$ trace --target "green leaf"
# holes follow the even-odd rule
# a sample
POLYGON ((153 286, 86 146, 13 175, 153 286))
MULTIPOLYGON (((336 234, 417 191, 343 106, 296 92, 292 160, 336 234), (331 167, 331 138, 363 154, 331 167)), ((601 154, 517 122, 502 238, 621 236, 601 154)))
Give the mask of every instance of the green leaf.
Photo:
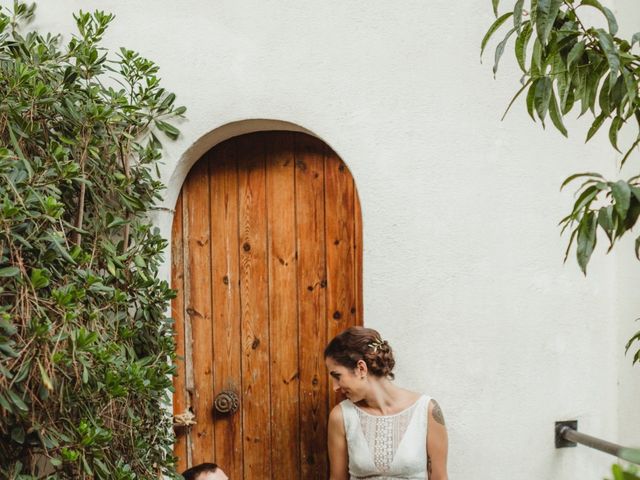
POLYGON ((0 395, 0 407, 5 410, 12 413, 14 411, 13 410, 7 399, 1 394, 0 395))
POLYGON ((567 57, 567 69, 570 70, 575 63, 581 59, 584 53, 585 49, 585 41, 580 41, 575 44, 570 51, 567 57))
POLYGON ((585 143, 588 142, 599 129, 604 122, 604 120, 608 117, 603 112, 596 117, 589 130, 586 138, 585 143))
POLYGON ((579 265, 583 273, 586 275, 587 271, 587 266, 596 244, 597 236, 596 237, 597 220, 593 212, 590 211, 585 213, 581 219, 578 227, 577 242, 576 257, 579 265))
POLYGON ((526 101, 527 110, 530 116, 534 122, 536 121, 534 111, 535 93, 539 79, 535 79, 532 83, 528 91, 526 101))
POLYGON ((18 126, 14 124, 9 124, 8 130, 10 138, 11 143, 23 165, 28 174, 30 180, 33 176, 33 170, 31 164, 27 159, 24 154, 21 148, 19 143, 16 138, 13 130, 18 126))
POLYGON ((640 136, 638 136, 634 142, 629 148, 625 154, 620 162, 620 167, 622 168, 625 164, 631 154, 636 148, 640 143, 640 136))
POLYGON ((568 92, 566 96, 566 101, 565 99, 564 104, 562 107, 562 111, 563 115, 565 115, 569 113, 573 107, 575 102, 575 98, 574 95, 573 90, 568 88, 567 90, 568 92))
POLYGON ((552 89, 551 99, 549 103, 549 112, 552 122, 557 129, 566 137, 568 137, 568 133, 562 121, 562 116, 559 110, 555 94, 552 89))
POLYGON ((50 282, 45 270, 38 268, 34 268, 31 272, 30 276, 30 280, 33 287, 35 290, 48 286, 50 282))
POLYGON ((497 18, 498 14, 498 10, 499 2, 501 0, 492 0, 492 5, 494 14, 497 18))
POLYGON ((72 258, 67 250, 61 243, 61 239, 50 234, 46 237, 50 240, 50 245, 67 261, 72 264, 76 264, 75 260, 72 258))
POLYGON ((563 4, 563 0, 538 0, 536 14, 536 31, 542 45, 546 46, 556 18, 558 14, 560 6, 563 4))
POLYGON ((514 23, 514 27, 519 31, 521 27, 522 23, 522 17, 524 0, 517 0, 515 4, 513 12, 514 18, 513 17, 514 23))
POLYGON ((595 0, 582 0, 581 5, 585 5, 594 7, 601 11, 605 16, 607 20, 609 29, 609 33, 612 35, 616 35, 618 28, 617 22, 615 17, 613 13, 607 8, 602 5, 599 1, 595 0))
POLYGON ((610 92, 609 99, 609 104, 612 111, 614 110, 619 114, 617 115, 623 116, 622 110, 623 100, 626 98, 627 94, 623 75, 620 75, 616 80, 610 92))
POLYGON ((159 106, 159 111, 163 112, 167 110, 174 102, 176 97, 174 93, 170 93, 163 99, 159 106))
POLYGON ((636 32, 632 37, 631 44, 632 47, 636 42, 640 43, 640 32, 636 32))
POLYGON ((536 85, 534 100, 536 111, 543 124, 548 110, 552 91, 552 80, 548 77, 540 78, 536 85))
MULTIPOLYGON (((567 260, 572 246, 576 236, 578 230, 577 228, 572 231, 565 252, 563 263, 566 263, 567 260)), ((564 226, 566 227, 568 224, 564 226)))
POLYGON ((504 52, 505 47, 507 42, 510 37, 516 30, 514 27, 513 29, 509 30, 504 38, 497 46, 495 52, 495 60, 493 68, 494 77, 497 72, 500 59, 504 52))
POLYGON ((604 81, 602 86, 600 90, 599 101, 599 105, 602 111, 602 113, 608 116, 611 112, 609 101, 609 95, 610 91, 609 84, 610 79, 608 76, 604 81))
POLYGON ((506 109, 501 119, 502 121, 505 118, 511 107, 514 103, 515 101, 521 94, 530 84, 531 83, 531 79, 529 79, 518 91, 511 100, 506 109))
POLYGON ((110 259, 108 259, 107 262, 107 269, 110 274, 115 277, 116 275, 116 268, 114 262, 110 259))
POLYGON ((507 19, 513 15, 513 12, 508 12, 500 17, 492 24, 487 32, 484 37, 481 43, 481 48, 480 57, 482 58, 483 53, 486 46, 491 37, 500 27, 507 19))
POLYGON ((177 128, 170 124, 164 121, 156 120, 155 124, 158 128, 160 130, 166 134, 170 138, 174 140, 178 138, 180 132, 177 128))
POLYGON ((15 427, 11 430, 11 439, 17 443, 21 445, 24 443, 25 437, 25 432, 23 428, 19 426, 15 427))
POLYGON ((591 203, 596 197, 600 191, 600 189, 594 185, 592 185, 584 190, 580 195, 574 204, 572 214, 577 215, 586 207, 588 207, 591 203))
POLYGON ((613 245, 613 240, 615 233, 616 227, 613 218, 613 208, 610 204, 609 206, 602 208, 598 211, 598 224, 605 232, 609 240, 611 245, 613 245))
POLYGON ((8 394, 9 398, 16 407, 20 410, 24 412, 28 412, 30 410, 29 409, 26 403, 14 392, 10 389, 6 390, 7 395, 8 394))
POLYGON ((610 71, 610 86, 612 87, 615 83, 616 74, 620 67, 620 61, 616 47, 615 48, 613 37, 607 32, 601 29, 596 30, 600 45, 606 56, 610 71))
POLYGON ((616 116, 613 120, 610 127, 609 132, 609 139, 611 144, 617 151, 621 153, 617 145, 617 141, 618 133, 624 123, 624 119, 620 116, 616 116))
POLYGON ((37 361, 41 375, 41 378, 44 385, 49 391, 53 391, 53 384, 49 376, 38 359, 38 361, 37 361))
POLYGON ((630 202, 631 190, 629 185, 625 180, 620 180, 614 183, 610 183, 613 198, 615 202, 614 206, 616 211, 621 218, 625 217, 629 208, 630 202))
POLYGON ((533 45, 532 54, 532 58, 530 72, 530 76, 535 77, 544 76, 544 71, 542 57, 542 51, 543 49, 540 42, 538 38, 535 38, 533 45))
POLYGON ((8 267, 0 268, 0 278, 5 277, 12 277, 18 275, 20 272, 19 268, 15 266, 12 266, 8 267))
POLYGON ((582 102, 581 115, 589 109, 593 112, 595 112, 596 97, 597 97, 598 89, 601 79, 608 69, 607 62, 596 59, 592 61, 591 68, 585 77, 584 89, 582 93, 582 102))
POLYGON ((523 72, 527 73, 526 60, 526 54, 527 46, 531 37, 532 33, 532 29, 531 25, 528 21, 522 29, 518 35, 515 42, 515 52, 516 58, 520 67, 523 72))
POLYGON ((624 81, 628 98, 630 103, 633 104, 636 98, 637 94, 638 85, 635 81, 635 79, 625 66, 621 66, 621 71, 624 81))
POLYGON ((19 357, 20 356, 18 352, 17 352, 12 348, 10 344, 6 343, 0 343, 0 352, 2 352, 6 357, 15 358, 19 357))
POLYGON ((134 258, 134 262, 136 266, 140 268, 144 268, 146 267, 146 263, 143 257, 139 255, 135 255, 134 258))
POLYGON ((531 0, 530 11, 529 11, 532 24, 535 25, 536 23, 536 16, 538 0, 531 0))

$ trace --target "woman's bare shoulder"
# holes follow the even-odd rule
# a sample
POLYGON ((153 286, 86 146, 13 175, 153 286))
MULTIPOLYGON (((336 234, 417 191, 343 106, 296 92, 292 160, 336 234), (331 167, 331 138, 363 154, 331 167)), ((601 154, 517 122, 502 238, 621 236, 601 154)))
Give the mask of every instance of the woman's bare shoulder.
POLYGON ((340 404, 335 405, 329 414, 328 425, 330 437, 333 436, 330 434, 345 435, 345 429, 343 417, 343 413, 340 404))
POLYGON ((329 422, 332 423, 342 423, 343 419, 343 415, 342 408, 340 404, 336 404, 332 409, 329 415, 329 422))

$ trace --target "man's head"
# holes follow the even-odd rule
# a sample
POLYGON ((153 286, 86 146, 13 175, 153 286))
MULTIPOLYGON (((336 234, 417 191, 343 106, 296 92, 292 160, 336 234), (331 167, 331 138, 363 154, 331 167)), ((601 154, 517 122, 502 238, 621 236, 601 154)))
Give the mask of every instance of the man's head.
POLYGON ((228 480, 227 476, 222 469, 218 467, 215 463, 202 463, 191 468, 182 473, 185 480, 228 480))

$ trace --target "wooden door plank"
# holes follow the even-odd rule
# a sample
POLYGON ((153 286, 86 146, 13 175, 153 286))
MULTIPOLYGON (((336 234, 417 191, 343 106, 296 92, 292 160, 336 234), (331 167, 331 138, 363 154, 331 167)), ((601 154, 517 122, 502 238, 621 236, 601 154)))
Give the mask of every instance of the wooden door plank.
POLYGON ((272 479, 299 478, 299 450, 291 446, 299 446, 298 332, 296 278, 295 201, 294 174, 293 134, 288 132, 272 132, 266 143, 266 167, 267 177, 266 204, 268 224, 269 314, 272 443, 272 479))
POLYGON ((326 445, 327 401, 328 387, 327 376, 322 353, 327 341, 326 310, 325 222, 324 213, 324 145, 318 140, 305 134, 296 134, 295 144, 296 218, 298 260, 299 353, 300 359, 300 417, 301 433, 300 443, 301 461, 301 474, 299 478, 313 480, 326 479, 328 468, 326 445))
MULTIPOLYGON (((338 156, 327 147, 325 159, 325 221, 327 277, 327 308, 326 315, 329 340, 346 328, 354 324, 357 312, 353 278, 355 267, 353 247, 354 237, 354 201, 353 180, 346 166, 338 156)), ((330 390, 330 407, 340 401, 339 395, 330 390)))
MULTIPOLYGON (((172 288, 177 291, 176 296, 172 301, 172 315, 174 322, 176 357, 176 374, 174 378, 173 415, 185 414, 188 408, 185 376, 186 372, 184 357, 185 353, 184 308, 184 258, 183 249, 182 192, 176 203, 174 217, 172 225, 172 288)), ((178 459, 178 472, 187 469, 187 428, 179 428, 176 433, 176 441, 174 447, 174 454, 178 459)))
POLYGON ((214 420, 215 440, 215 461, 222 466, 230 478, 243 479, 242 442, 242 409, 239 274, 238 229, 238 179, 235 141, 228 141, 214 148, 209 161, 211 216, 212 301, 213 307, 213 353, 214 395, 226 390, 234 391, 239 397, 239 410, 234 414, 216 415, 214 420))
POLYGON ((265 175, 264 134, 252 134, 238 138, 239 208, 240 282, 242 348, 243 430, 244 480, 261 480, 271 477, 271 448, 269 352, 268 311, 268 295, 266 249, 265 175))
POLYGON ((212 363, 211 358, 212 347, 210 245, 209 181, 207 161, 199 161, 193 168, 186 180, 184 199, 188 221, 188 230, 185 235, 188 249, 187 253, 189 274, 188 283, 185 287, 189 291, 187 313, 191 319, 193 376, 195 380, 195 388, 193 394, 192 406, 197 424, 192 428, 192 464, 211 461, 214 451, 214 431, 211 410, 213 403, 212 363))
MULTIPOLYGON (((194 413, 193 402, 194 404, 195 382, 193 371, 193 354, 192 350, 193 344, 192 340, 193 336, 192 331, 192 319, 187 310, 188 305, 190 305, 190 283, 191 273, 189 267, 189 253, 188 242, 185 241, 189 234, 189 218, 186 198, 189 194, 185 186, 183 186, 182 197, 182 217, 183 229, 182 227, 183 243, 183 298, 184 306, 183 315, 185 340, 184 341, 185 380, 186 388, 186 399, 187 407, 192 414, 194 413)), ((192 466, 193 455, 194 431, 191 427, 187 432, 186 444, 187 448, 187 467, 192 466)))

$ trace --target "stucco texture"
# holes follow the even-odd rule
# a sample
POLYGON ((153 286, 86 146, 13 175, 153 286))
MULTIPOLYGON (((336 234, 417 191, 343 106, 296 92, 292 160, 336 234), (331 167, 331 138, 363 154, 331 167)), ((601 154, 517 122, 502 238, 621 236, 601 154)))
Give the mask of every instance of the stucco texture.
MULTIPOLYGON (((74 10, 108 9, 117 16, 104 41, 110 47, 128 46, 159 63, 164 84, 188 110, 179 141, 168 143, 162 173, 169 186, 165 207, 171 209, 185 175, 202 152, 235 132, 280 125, 276 122, 246 122, 257 118, 290 123, 325 140, 349 166, 357 184, 363 212, 365 324, 380 330, 397 352, 397 383, 432 394, 443 407, 450 433, 450 478, 541 480, 602 479, 614 458, 583 448, 555 450, 553 428, 555 420, 578 419, 580 430, 610 440, 639 445, 637 398, 640 388, 637 369, 631 370, 622 350, 640 310, 637 269, 627 244, 625 253, 604 255, 604 245, 598 247, 585 279, 574 261, 562 263, 567 238, 561 238, 557 224, 572 203, 572 192, 559 192, 560 182, 572 172, 597 170, 615 177, 615 158, 603 135, 584 146, 585 122, 569 121, 570 139, 532 123, 520 102, 502 123, 501 114, 518 86, 519 75, 509 49, 495 80, 492 75, 492 47, 481 65, 479 58, 480 39, 494 18, 489 0, 410 0, 396 3, 386 0, 289 0, 87 1, 40 1, 36 25, 50 31, 72 31, 74 10)), ((621 22, 628 33, 636 30, 640 9, 633 1, 620 2, 621 22)), ((168 211, 156 219, 169 236, 171 215, 168 211)))

